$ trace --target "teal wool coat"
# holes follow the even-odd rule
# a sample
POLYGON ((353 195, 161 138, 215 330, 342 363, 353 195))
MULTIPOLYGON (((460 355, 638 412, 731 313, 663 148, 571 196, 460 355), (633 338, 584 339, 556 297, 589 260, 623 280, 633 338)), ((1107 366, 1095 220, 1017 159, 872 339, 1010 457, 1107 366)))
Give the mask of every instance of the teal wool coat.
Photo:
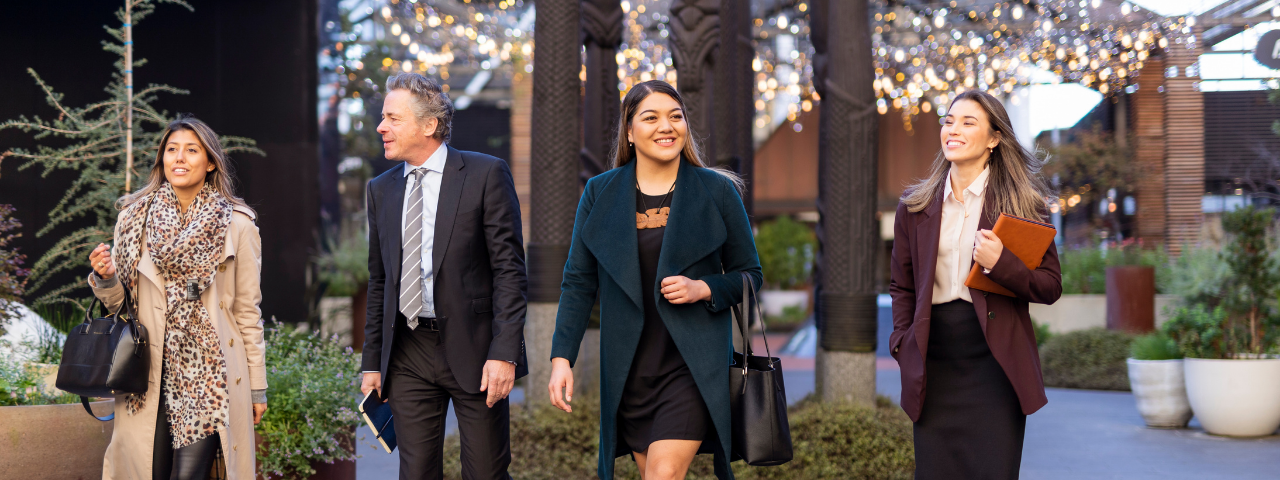
MULTIPOLYGON (((747 272, 757 288, 763 278, 749 220, 734 184, 721 174, 681 162, 658 265, 657 283, 666 277, 678 275, 706 282, 712 293, 712 300, 687 304, 671 304, 662 297, 657 285, 654 290, 660 315, 693 376, 711 417, 720 444, 713 446, 717 477, 732 480, 728 454, 731 450, 731 427, 728 372, 733 352, 730 308, 742 301, 742 272, 747 272)), ((551 358, 562 357, 574 363, 599 291, 601 310, 601 419, 598 475, 603 479, 613 479, 614 458, 631 453, 617 448, 617 412, 644 322, 644 317, 635 212, 636 167, 634 162, 593 177, 587 184, 577 210, 569 258, 565 266, 551 358)))

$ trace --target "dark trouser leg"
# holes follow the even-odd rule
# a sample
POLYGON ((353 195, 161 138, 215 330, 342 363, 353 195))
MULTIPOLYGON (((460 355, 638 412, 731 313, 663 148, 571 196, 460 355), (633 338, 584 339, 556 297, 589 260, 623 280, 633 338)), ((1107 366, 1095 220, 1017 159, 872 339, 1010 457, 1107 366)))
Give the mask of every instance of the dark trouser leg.
POLYGON ((439 384, 448 391, 453 400, 458 422, 461 445, 462 476, 464 480, 503 480, 510 479, 507 470, 511 462, 509 435, 509 399, 504 399, 494 404, 492 408, 486 405, 488 392, 481 392, 474 394, 464 391, 446 367, 439 372, 439 384))
POLYGON ((173 464, 173 449, 165 404, 161 393, 157 415, 153 449, 153 480, 169 480, 173 464))
POLYGON ((173 464, 170 480, 203 480, 207 479, 212 469, 216 454, 221 444, 220 435, 216 433, 192 444, 175 450, 173 456, 173 464))
POLYGON ((435 383, 435 369, 438 332, 411 331, 404 327, 404 317, 397 315, 396 339, 384 384, 395 420, 400 465, 398 477, 402 480, 438 480, 443 478, 443 444, 449 393, 435 383))

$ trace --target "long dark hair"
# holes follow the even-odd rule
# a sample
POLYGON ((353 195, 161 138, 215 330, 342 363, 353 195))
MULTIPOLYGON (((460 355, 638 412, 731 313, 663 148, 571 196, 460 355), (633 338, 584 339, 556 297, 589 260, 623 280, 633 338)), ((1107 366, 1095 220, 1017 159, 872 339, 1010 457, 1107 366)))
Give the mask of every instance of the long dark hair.
MULTIPOLYGON (((652 94, 665 94, 674 99, 687 116, 688 111, 682 98, 674 87, 664 81, 654 80, 635 84, 627 93, 622 102, 617 131, 617 138, 612 150, 611 168, 623 167, 636 159, 635 147, 627 142, 627 133, 642 101, 652 94)), ((741 177, 727 169, 715 166, 708 166, 703 160, 699 143, 693 129, 687 126, 685 143, 681 154, 682 158, 691 165, 702 168, 709 168, 723 175, 732 182, 741 193, 746 185, 741 177)))
MULTIPOLYGON (((1056 198, 1053 190, 1040 174, 1045 161, 1042 156, 1023 147, 1017 140, 1007 111, 997 98, 983 91, 971 90, 959 94, 951 103, 952 107, 961 100, 970 100, 977 104, 986 112, 991 130, 999 134, 1000 141, 990 154, 987 165, 990 170, 988 181, 994 195, 996 211, 1030 219, 1040 219, 1047 206, 1045 198, 1056 198)), ((948 176, 950 166, 941 149, 932 165, 928 176, 907 188, 901 200, 912 213, 926 209, 933 201, 941 201, 941 193, 948 176)))
POLYGON ((160 189, 167 180, 164 174, 164 148, 169 138, 175 131, 184 130, 193 132, 199 140, 215 170, 206 174, 205 181, 232 204, 252 210, 236 193, 234 170, 217 134, 206 123, 188 114, 181 114, 167 126, 160 139, 155 158, 147 179, 141 188, 134 192, 123 196, 116 201, 116 208, 123 209, 136 202, 146 198, 152 193, 160 189))

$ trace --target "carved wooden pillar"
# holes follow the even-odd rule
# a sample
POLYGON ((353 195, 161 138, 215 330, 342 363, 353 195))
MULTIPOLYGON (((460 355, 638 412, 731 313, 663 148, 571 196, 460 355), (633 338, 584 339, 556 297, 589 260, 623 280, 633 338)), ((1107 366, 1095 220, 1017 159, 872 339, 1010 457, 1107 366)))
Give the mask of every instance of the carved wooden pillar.
MULTIPOLYGON (((696 134, 705 138, 715 132, 713 109, 713 86, 716 81, 714 57, 720 42, 720 12, 721 0, 673 0, 671 7, 671 33, 669 39, 674 65, 678 72, 677 87, 686 104, 687 110, 686 115, 693 130, 696 134)), ((702 147, 709 163, 717 160, 716 142, 705 142, 702 147)))
POLYGON ((534 34, 536 48, 534 58, 531 140, 531 192, 530 196, 531 228, 527 257, 529 283, 528 312, 526 324, 526 346, 530 367, 526 390, 529 400, 547 402, 547 396, 531 393, 545 390, 550 374, 549 354, 558 304, 563 269, 568 253, 578 197, 579 145, 580 51, 579 0, 538 0, 534 34))
POLYGON ((714 130, 711 134, 711 143, 716 156, 709 160, 719 165, 730 167, 747 180, 747 191, 743 193, 743 201, 749 215, 753 212, 752 180, 754 147, 751 136, 752 120, 754 116, 753 97, 753 74, 751 63, 754 56, 754 48, 751 42, 751 15, 749 3, 739 0, 722 0, 720 11, 719 46, 715 62, 714 115, 714 130))
POLYGON ((819 130, 819 262, 817 316, 820 327, 820 345, 816 365, 817 391, 825 401, 850 401, 874 406, 877 311, 875 275, 880 240, 876 211, 877 173, 877 129, 879 119, 876 114, 872 84, 874 77, 870 35, 867 28, 852 28, 869 25, 867 0, 818 0, 813 2, 816 85, 822 102, 819 130))
POLYGON ((616 138, 616 132, 620 101, 618 85, 616 51, 622 40, 623 13, 619 0, 581 0, 581 22, 583 41, 586 52, 586 82, 583 121, 582 175, 582 181, 606 170, 611 163, 610 154, 616 138))

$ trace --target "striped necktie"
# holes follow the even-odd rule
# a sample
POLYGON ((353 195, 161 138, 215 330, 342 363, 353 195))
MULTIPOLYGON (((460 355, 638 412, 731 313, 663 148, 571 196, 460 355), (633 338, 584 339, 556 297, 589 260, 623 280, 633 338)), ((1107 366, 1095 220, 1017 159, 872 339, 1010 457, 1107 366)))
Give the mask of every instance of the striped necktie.
POLYGON ((402 260, 399 296, 400 312, 406 317, 409 328, 414 330, 418 324, 418 317, 423 305, 423 288, 421 274, 422 220, 424 207, 422 185, 422 179, 428 170, 424 168, 419 168, 409 172, 413 175, 414 181, 409 196, 408 209, 403 227, 402 240, 402 260))

